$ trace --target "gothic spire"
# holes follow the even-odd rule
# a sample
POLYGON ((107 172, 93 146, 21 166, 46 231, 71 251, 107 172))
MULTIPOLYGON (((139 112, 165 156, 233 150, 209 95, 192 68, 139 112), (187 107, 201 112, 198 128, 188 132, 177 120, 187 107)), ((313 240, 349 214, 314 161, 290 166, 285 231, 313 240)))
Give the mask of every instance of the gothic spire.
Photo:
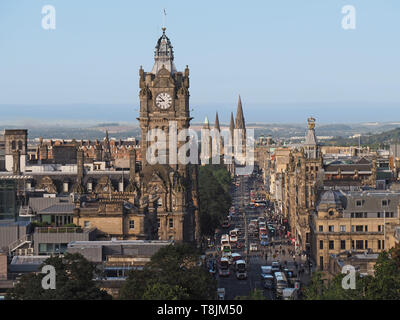
POLYGON ((235 127, 237 129, 245 129, 245 123, 243 113, 242 104, 240 94, 238 100, 237 114, 236 112, 235 127))
POLYGON ((216 116, 214 128, 218 130, 219 132, 220 130, 220 126, 219 121, 218 112, 216 112, 216 116))
POLYGON ((205 129, 210 129, 208 117, 206 115, 203 127, 205 129))
POLYGON ((231 112, 230 127, 230 131, 233 138, 234 127, 235 129, 234 123, 234 119, 233 112, 231 112))

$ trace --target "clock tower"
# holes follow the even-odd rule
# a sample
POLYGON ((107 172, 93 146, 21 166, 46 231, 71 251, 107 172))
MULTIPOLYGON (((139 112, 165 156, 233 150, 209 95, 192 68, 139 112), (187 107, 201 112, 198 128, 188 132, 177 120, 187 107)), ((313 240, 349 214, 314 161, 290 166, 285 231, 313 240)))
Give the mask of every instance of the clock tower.
MULTIPOLYGON (((178 133, 181 129, 189 128, 190 119, 189 108, 189 69, 187 66, 184 72, 178 72, 175 66, 173 48, 169 39, 165 34, 166 28, 162 28, 163 34, 158 40, 155 49, 154 59, 155 61, 151 72, 144 72, 141 66, 139 71, 140 101, 140 116, 138 119, 140 123, 142 138, 142 166, 148 165, 145 155, 149 146, 152 142, 146 141, 147 132, 152 129, 161 129, 165 134, 168 143, 169 139, 169 126, 172 121, 176 121, 178 133)), ((168 155, 169 149, 167 143, 167 163, 170 163, 168 155)), ((176 165, 172 166, 177 169, 176 165)), ((183 141, 178 147, 183 144, 183 141)))
MULTIPOLYGON (((186 65, 184 72, 178 72, 174 63, 174 54, 172 45, 165 32, 167 28, 162 28, 162 34, 156 45, 154 55, 154 64, 151 72, 146 72, 140 66, 139 75, 139 83, 140 113, 138 118, 141 130, 142 178, 143 194, 149 207, 149 211, 153 212, 158 218, 158 239, 166 240, 173 239, 179 241, 194 241, 199 239, 197 180, 197 168, 191 164, 181 164, 175 160, 171 162, 169 146, 171 125, 176 126, 176 133, 183 129, 188 129, 190 124, 189 99, 189 69, 186 65), (148 131, 158 129, 164 132, 166 139, 166 150, 157 150, 166 153, 166 164, 151 164, 146 157, 147 151, 154 141, 148 141, 147 137, 148 131)), ((177 160, 177 151, 184 142, 177 142, 177 150, 170 150, 175 153, 177 160)))

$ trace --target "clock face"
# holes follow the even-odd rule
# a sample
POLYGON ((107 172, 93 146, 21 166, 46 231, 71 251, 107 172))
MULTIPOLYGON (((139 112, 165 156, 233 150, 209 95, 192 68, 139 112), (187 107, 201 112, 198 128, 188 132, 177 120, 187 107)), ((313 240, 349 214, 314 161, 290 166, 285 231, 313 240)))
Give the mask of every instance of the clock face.
POLYGON ((156 100, 156 104, 159 108, 164 110, 169 108, 170 107, 172 103, 172 99, 170 95, 167 93, 161 93, 157 95, 156 100))

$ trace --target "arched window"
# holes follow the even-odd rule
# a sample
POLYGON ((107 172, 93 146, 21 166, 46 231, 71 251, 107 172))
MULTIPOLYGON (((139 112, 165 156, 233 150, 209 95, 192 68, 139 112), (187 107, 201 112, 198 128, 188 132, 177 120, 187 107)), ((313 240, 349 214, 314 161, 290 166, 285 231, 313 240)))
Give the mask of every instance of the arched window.
POLYGON ((22 150, 23 146, 21 139, 19 142, 18 140, 18 150, 22 150))
POLYGON ((12 141, 11 146, 12 146, 12 150, 15 150, 16 148, 16 141, 12 141))

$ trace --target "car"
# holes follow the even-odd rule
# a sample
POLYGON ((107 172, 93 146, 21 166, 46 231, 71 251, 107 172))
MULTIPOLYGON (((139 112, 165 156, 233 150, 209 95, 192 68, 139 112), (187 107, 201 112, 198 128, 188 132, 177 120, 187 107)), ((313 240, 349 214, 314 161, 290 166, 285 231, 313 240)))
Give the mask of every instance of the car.
POLYGON ((240 254, 235 252, 234 254, 233 252, 231 256, 232 260, 233 263, 237 261, 237 260, 241 260, 242 258, 240 254))
POLYGON ((273 261, 271 267, 272 265, 272 272, 278 272, 282 269, 281 268, 280 262, 277 261, 273 261))
POLYGON ((257 251, 258 249, 258 247, 256 243, 251 243, 250 246, 250 251, 257 251))
POLYGON ((272 276, 272 268, 271 266, 267 266, 265 265, 260 267, 261 272, 260 274, 262 279, 265 279, 267 275, 268 276, 272 276))
POLYGON ((225 300, 225 288, 218 288, 217 291, 218 300, 225 300))
POLYGON ((273 289, 274 287, 274 276, 272 275, 266 275, 266 276, 263 280, 263 284, 265 289, 273 289))

